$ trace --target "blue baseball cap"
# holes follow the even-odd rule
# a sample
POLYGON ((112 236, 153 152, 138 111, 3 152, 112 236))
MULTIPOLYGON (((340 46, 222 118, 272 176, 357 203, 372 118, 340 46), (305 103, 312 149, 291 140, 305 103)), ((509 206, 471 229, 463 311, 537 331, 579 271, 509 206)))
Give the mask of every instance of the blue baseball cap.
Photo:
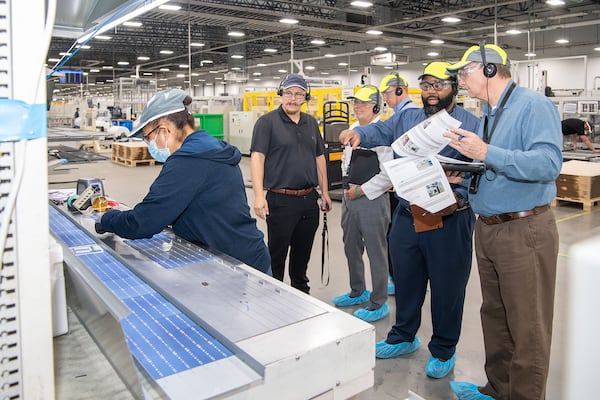
POLYGON ((304 91, 308 91, 308 85, 306 81, 301 75, 297 74, 289 74, 289 75, 285 77, 281 84, 281 88, 284 90, 293 87, 298 87, 304 90, 304 91))
POLYGON ((143 136, 142 129, 149 123, 167 115, 186 110, 186 107, 183 102, 187 95, 186 92, 179 89, 168 89, 156 93, 147 103, 136 126, 129 137, 135 137, 140 138, 143 136))

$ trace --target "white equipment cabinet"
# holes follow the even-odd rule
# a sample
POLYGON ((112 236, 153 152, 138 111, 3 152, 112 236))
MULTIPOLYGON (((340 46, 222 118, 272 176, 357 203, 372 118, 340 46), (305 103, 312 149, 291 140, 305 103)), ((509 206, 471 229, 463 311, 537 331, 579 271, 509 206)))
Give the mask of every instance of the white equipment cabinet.
POLYGON ((256 121, 263 113, 255 111, 231 111, 229 114, 230 121, 229 126, 229 142, 240 150, 242 154, 249 155, 253 129, 256 121))

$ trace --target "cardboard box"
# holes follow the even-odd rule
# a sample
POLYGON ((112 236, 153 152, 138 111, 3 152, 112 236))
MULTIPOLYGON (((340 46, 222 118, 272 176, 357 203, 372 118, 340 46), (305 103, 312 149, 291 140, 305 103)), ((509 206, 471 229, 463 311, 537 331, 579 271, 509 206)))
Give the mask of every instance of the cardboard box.
POLYGON ((572 160, 564 163, 560 174, 556 181, 557 191, 557 198, 567 200, 582 201, 600 198, 600 164, 576 160, 572 160))

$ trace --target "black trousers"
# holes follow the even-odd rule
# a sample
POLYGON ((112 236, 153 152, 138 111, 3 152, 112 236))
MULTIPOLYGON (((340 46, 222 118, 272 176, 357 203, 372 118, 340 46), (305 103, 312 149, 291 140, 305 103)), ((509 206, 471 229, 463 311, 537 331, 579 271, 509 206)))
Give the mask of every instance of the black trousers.
POLYGON ((289 273, 291 286, 309 294, 310 288, 308 284, 309 280, 306 273, 315 235, 319 225, 319 209, 317 201, 319 195, 315 190, 306 196, 297 196, 275 193, 268 191, 266 197, 269 208, 269 214, 266 219, 268 231, 268 245, 271 256, 271 261, 273 277, 283 281, 285 269, 285 262, 289 251, 289 273))

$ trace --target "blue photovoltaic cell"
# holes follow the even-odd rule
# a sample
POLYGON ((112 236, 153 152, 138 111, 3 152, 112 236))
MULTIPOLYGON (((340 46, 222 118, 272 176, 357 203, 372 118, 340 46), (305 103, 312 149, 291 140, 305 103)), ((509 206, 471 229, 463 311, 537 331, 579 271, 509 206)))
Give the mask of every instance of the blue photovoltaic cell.
MULTIPOLYGON (((131 314, 120 321, 130 350, 135 358, 155 380, 224 358, 232 356, 231 352, 219 342, 191 320, 122 264, 107 251, 82 254, 77 257, 131 310, 131 314)), ((50 205, 50 230, 70 248, 96 244, 83 230, 50 205)), ((163 242, 168 236, 164 235, 156 239, 163 242)), ((138 241, 126 241, 131 245, 138 241)), ((178 258, 178 263, 184 261, 178 258)), ((203 254, 197 255, 206 258, 203 254)))
POLYGON ((175 268, 199 262, 205 261, 213 257, 210 254, 201 252, 200 248, 195 252, 191 252, 189 248, 185 248, 184 244, 173 241, 171 237, 163 233, 159 233, 148 239, 125 240, 125 243, 137 250, 145 256, 159 264, 166 269, 175 268))

